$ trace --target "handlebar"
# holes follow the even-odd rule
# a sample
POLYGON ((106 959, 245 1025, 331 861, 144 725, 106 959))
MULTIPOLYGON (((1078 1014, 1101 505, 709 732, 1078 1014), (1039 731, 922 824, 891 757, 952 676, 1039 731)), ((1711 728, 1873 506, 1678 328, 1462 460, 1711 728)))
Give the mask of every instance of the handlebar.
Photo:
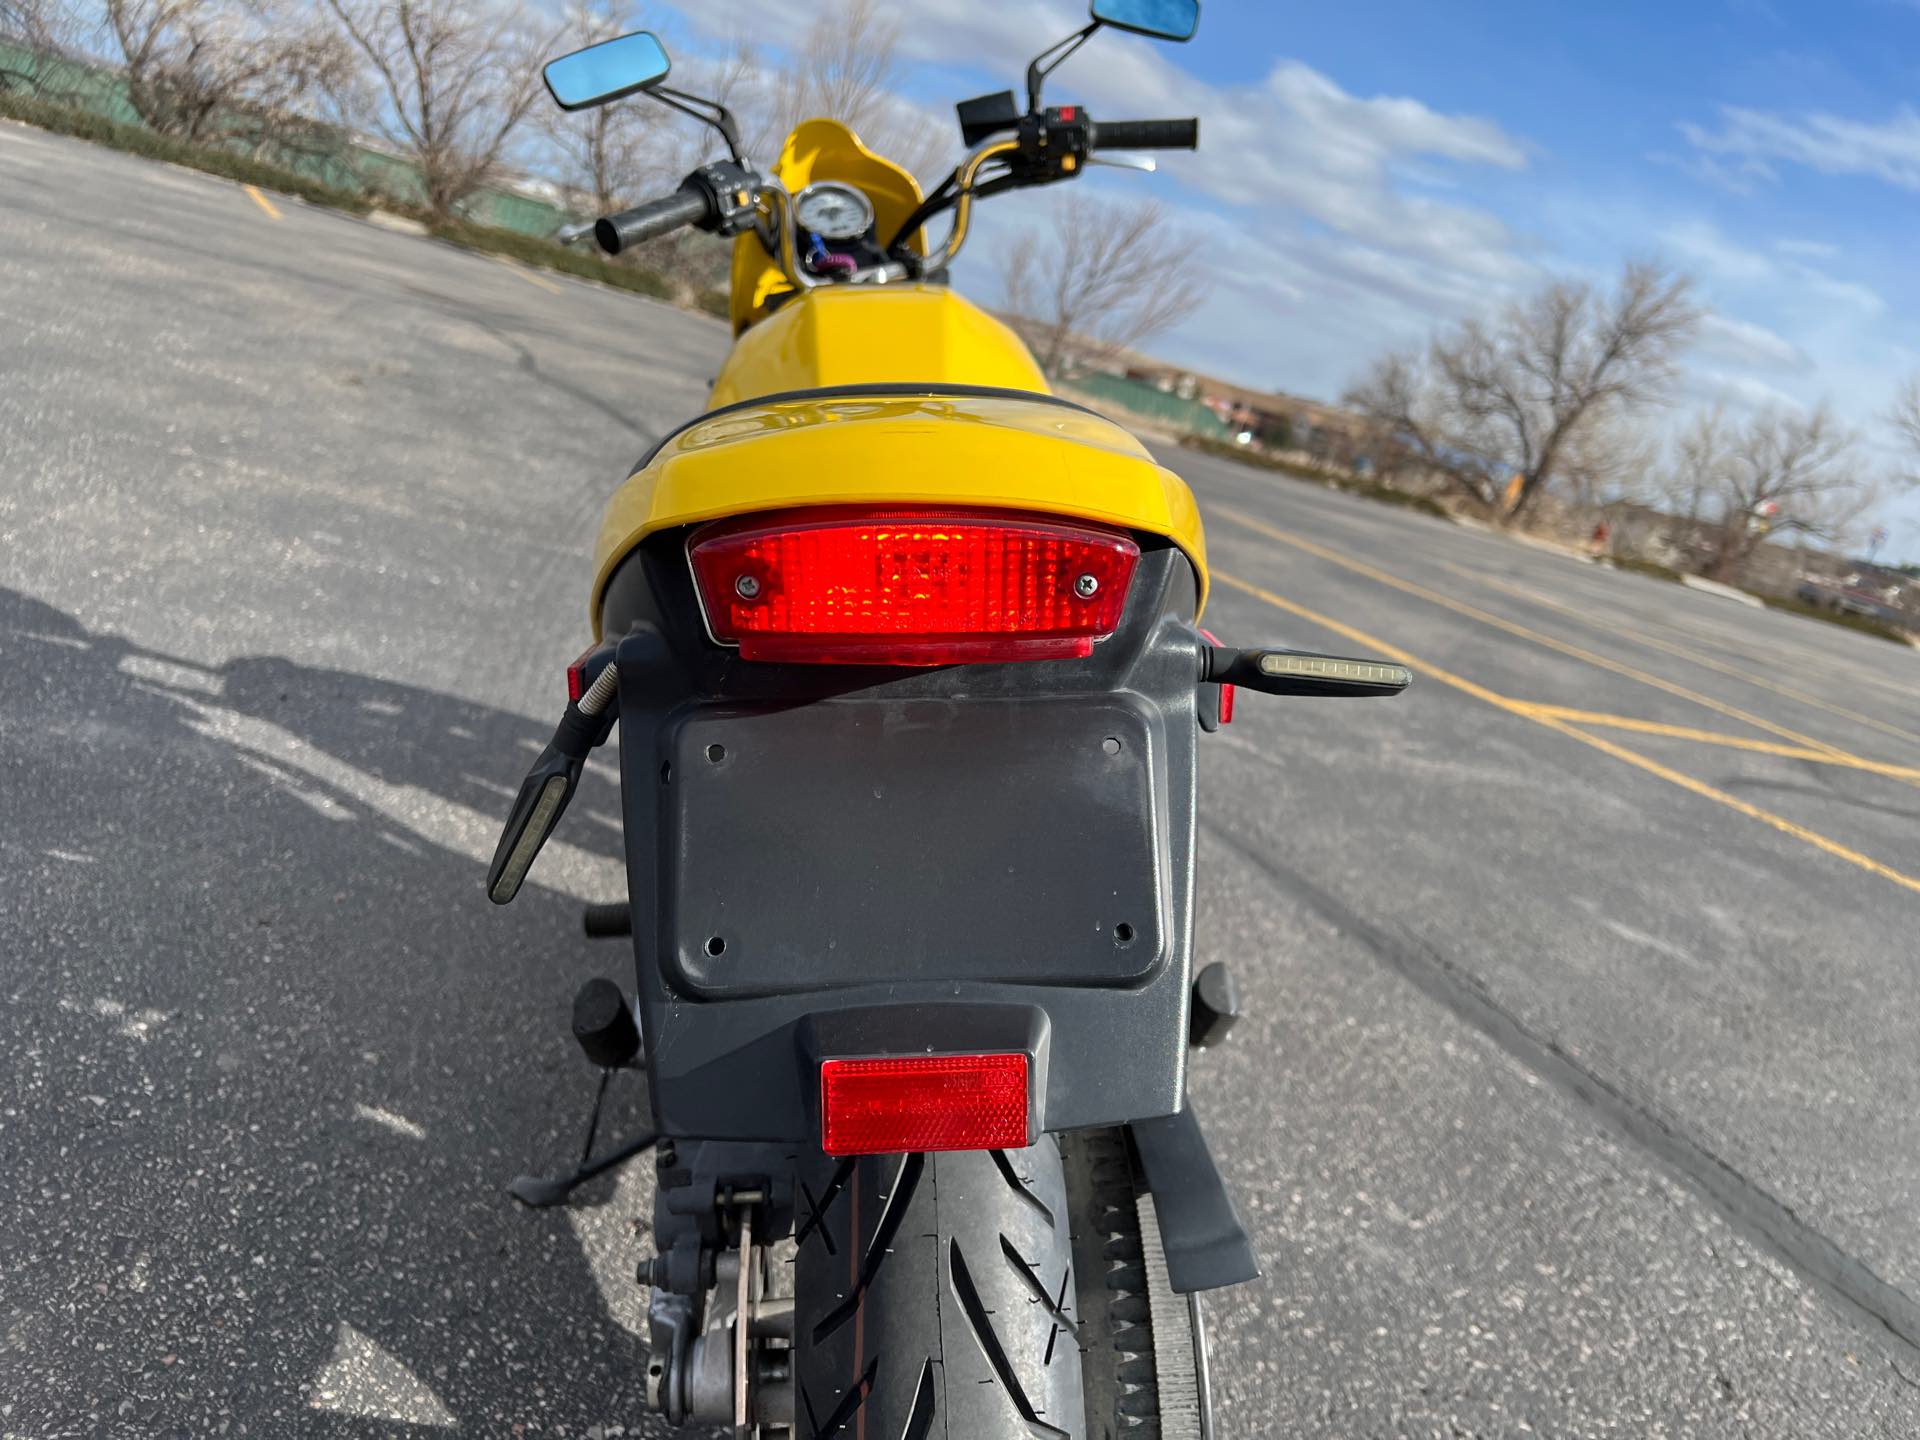
POLYGON ((684 226, 704 222, 710 218, 714 201, 707 190, 696 183, 689 183, 670 195, 597 220, 594 226, 595 241, 607 255, 617 255, 627 248, 684 226))
POLYGON ((1197 149, 1199 135, 1199 121, 1197 117, 1181 119, 1088 122, 1087 148, 1089 152, 1105 149, 1197 149))

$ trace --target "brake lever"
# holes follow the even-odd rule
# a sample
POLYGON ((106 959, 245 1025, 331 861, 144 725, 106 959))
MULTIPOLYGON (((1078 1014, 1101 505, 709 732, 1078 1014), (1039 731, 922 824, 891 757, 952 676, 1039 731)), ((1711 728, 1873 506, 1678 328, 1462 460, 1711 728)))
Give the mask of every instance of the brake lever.
POLYGON ((1274 695, 1328 698, 1354 698, 1398 695, 1410 685, 1413 675, 1409 668, 1397 664, 1287 649, 1241 650, 1208 646, 1201 648, 1201 681, 1235 686, 1274 695))
POLYGON ((1152 173, 1157 172, 1157 162, 1153 157, 1124 152, 1108 152, 1088 156, 1084 164, 1104 166, 1152 173))

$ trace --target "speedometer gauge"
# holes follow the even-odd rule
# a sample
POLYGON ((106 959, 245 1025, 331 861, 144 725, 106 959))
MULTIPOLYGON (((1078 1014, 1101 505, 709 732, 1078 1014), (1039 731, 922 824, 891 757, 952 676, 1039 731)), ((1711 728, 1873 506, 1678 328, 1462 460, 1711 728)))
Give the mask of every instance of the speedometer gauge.
POLYGON ((824 181, 812 184, 801 190, 794 200, 794 212, 799 228, 830 240, 848 241, 863 238, 875 220, 871 203, 863 192, 853 186, 838 182, 824 181))

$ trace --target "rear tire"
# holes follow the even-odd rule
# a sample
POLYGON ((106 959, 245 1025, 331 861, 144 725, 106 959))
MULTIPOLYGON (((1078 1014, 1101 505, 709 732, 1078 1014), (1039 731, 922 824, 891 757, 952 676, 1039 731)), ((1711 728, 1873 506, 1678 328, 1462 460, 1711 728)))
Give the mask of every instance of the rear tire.
POLYGON ((1029 1440, 1088 1436, 1083 1400, 1080 1326, 1067 1198, 1059 1148, 1051 1135, 1027 1150, 866 1157, 837 1161, 823 1156, 801 1168, 796 1227, 794 1363, 796 1440, 1029 1440))

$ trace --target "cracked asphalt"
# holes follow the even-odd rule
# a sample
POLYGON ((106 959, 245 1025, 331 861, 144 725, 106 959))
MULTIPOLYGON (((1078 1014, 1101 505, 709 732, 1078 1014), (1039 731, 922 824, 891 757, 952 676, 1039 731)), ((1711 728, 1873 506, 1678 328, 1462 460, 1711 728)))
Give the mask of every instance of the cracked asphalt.
MULTIPOLYGON (((226 183, 0 124, 0 1368, 0 1436, 655 1435, 641 1405, 644 1173, 602 1183, 567 1213, 515 1211, 501 1186, 578 1148, 592 1085, 565 1032, 572 990, 624 960, 578 938, 578 903, 619 892, 617 795, 602 766, 518 903, 487 907, 479 878, 520 755, 545 737, 562 668, 585 636, 586 551, 603 500, 649 440, 697 408, 726 340, 712 321, 279 200, 278 220, 226 183)), ((1252 1011, 1227 1045, 1196 1060, 1193 1091, 1261 1252, 1262 1281, 1209 1302, 1222 1436, 1914 1436, 1920 1423, 1920 1007, 1912 1004, 1920 864, 1920 654, 1181 452, 1204 507, 1219 580, 1208 623, 1227 640, 1404 654, 1422 676, 1401 701, 1329 706, 1242 696, 1237 721, 1204 746, 1201 955, 1233 960, 1252 1011)), ((611 1130, 639 1124, 641 1095, 616 1087, 611 1130)))

